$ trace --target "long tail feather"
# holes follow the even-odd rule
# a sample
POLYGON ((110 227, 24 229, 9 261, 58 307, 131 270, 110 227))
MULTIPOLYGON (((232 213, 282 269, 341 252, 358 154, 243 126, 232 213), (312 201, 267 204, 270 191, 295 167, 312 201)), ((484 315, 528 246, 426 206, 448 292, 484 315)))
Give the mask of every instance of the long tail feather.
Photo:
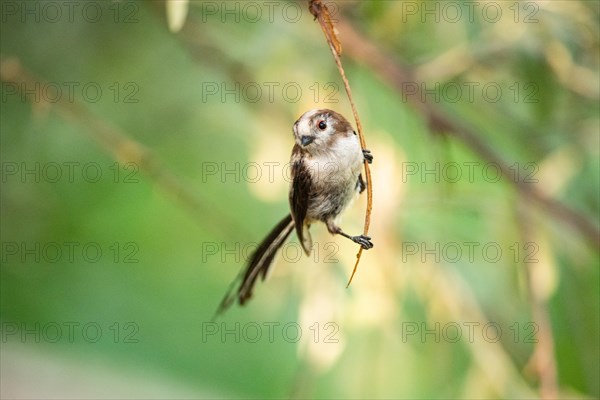
POLYGON ((278 250, 283 244, 294 228, 294 222, 290 213, 287 216, 278 223, 261 243, 253 254, 246 268, 241 271, 230 286, 213 317, 213 321, 221 314, 227 310, 235 301, 237 296, 240 305, 244 305, 250 298, 255 284, 260 275, 264 281, 270 266, 278 250), (241 281, 241 283, 236 291, 236 284, 241 281))

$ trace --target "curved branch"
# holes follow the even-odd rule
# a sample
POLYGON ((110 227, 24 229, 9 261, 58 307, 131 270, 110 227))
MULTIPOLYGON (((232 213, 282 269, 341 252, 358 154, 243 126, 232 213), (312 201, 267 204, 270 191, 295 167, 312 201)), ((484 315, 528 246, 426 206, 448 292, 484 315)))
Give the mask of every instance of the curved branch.
MULTIPOLYGON (((343 82, 353 113, 356 122, 359 140, 363 150, 367 148, 362 129, 362 125, 354 102, 352 96, 351 89, 340 58, 342 47, 337 35, 329 12, 327 6, 321 3, 321 0, 309 0, 309 10, 312 14, 319 22, 322 29, 343 82)), ((368 161, 365 159, 364 163, 367 193, 367 204, 363 234, 367 236, 370 225, 370 220, 372 209, 372 180, 368 161)), ((361 246, 356 256, 356 261, 352 272, 346 287, 349 287, 357 270, 362 255, 363 249, 361 246)))

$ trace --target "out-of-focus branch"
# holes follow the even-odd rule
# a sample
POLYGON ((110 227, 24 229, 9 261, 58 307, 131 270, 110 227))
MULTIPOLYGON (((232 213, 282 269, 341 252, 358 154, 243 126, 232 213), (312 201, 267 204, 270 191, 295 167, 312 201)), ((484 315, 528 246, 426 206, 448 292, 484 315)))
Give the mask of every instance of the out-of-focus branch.
MULTIPOLYGON (((533 374, 539 378, 540 393, 541 399, 558 399, 558 390, 556 360, 554 353, 554 339, 545 295, 541 289, 544 279, 540 279, 540 268, 544 268, 547 260, 542 259, 541 264, 524 261, 523 266, 526 279, 529 298, 533 318, 538 328, 536 335, 537 341, 527 367, 533 374)), ((519 227, 523 243, 537 243, 532 229, 530 205, 521 201, 517 208, 519 227)))
MULTIPOLYGON (((412 72, 383 51, 360 33, 344 18, 338 17, 338 27, 345 43, 344 49, 346 54, 357 62, 367 66, 404 96, 417 111, 421 114, 431 130, 435 132, 442 132, 456 137, 481 158, 497 165, 501 170, 504 177, 509 178, 512 174, 508 163, 504 160, 471 128, 451 118, 433 104, 422 100, 419 89, 412 93, 403 92, 403 83, 412 81, 412 72)), ((600 249, 600 228, 583 215, 557 200, 547 196, 533 185, 524 181, 508 179, 508 183, 514 186, 519 195, 539 205, 550 216, 554 219, 570 226, 582 235, 596 248, 600 249)))
MULTIPOLYGON (((51 104, 52 110, 65 120, 81 128, 80 132, 87 135, 112 155, 114 159, 122 163, 135 163, 145 175, 167 194, 183 204, 193 216, 205 226, 209 221, 212 230, 218 230, 225 225, 222 213, 216 213, 213 206, 209 206, 206 201, 201 201, 196 194, 190 191, 176 176, 166 169, 152 152, 139 143, 130 138, 116 127, 96 116, 83 106, 75 101, 67 101, 62 99, 51 104)), ((17 58, 1 56, 0 61, 0 80, 7 83, 12 82, 19 88, 25 87, 29 92, 34 90, 40 92, 33 98, 44 99, 41 90, 45 86, 42 81, 24 69, 17 58)))
MULTIPOLYGON (((484 333, 479 331, 490 322, 481 307, 473 290, 463 277, 452 268, 441 268, 437 265, 423 262, 415 271, 413 278, 416 282, 414 286, 416 293, 422 300, 423 304, 427 304, 430 311, 428 315, 433 321, 450 321, 461 324, 472 324, 479 337, 484 333)), ((531 399, 535 398, 535 394, 514 364, 509 354, 500 342, 492 343, 485 340, 465 340, 465 346, 471 353, 473 365, 481 372, 481 376, 486 382, 480 382, 480 386, 492 388, 493 397, 502 398, 514 397, 531 399)))

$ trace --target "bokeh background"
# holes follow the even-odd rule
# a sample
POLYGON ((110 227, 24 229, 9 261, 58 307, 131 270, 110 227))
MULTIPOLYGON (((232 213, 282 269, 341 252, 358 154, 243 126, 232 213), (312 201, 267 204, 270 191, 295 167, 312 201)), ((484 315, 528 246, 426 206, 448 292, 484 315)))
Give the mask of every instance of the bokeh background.
MULTIPOLYGON (((314 226, 315 253, 309 258, 301 256, 295 236, 277 259, 267 283, 258 283, 253 300, 244 308, 234 307, 212 323, 212 314, 253 247, 287 211, 288 160, 293 141, 290 125, 306 110, 316 107, 332 108, 351 118, 349 103, 323 35, 304 2, 144 2, 122 1, 62 2, 2 1, 1 37, 1 307, 1 395, 10 398, 599 398, 599 337, 599 5, 598 1, 348 1, 328 3, 343 47, 342 57, 374 162, 372 166, 374 205, 370 232, 376 247, 364 254, 353 284, 345 289, 358 246, 314 226)), ((366 201, 363 195, 344 216, 342 225, 349 233, 362 231, 366 201)))

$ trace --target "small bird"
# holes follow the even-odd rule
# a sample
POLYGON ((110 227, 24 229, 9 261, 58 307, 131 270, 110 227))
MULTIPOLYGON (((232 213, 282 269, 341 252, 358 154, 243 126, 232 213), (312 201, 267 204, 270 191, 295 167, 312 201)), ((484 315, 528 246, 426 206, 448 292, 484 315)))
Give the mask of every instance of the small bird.
POLYGON ((357 135, 350 124, 340 113, 327 109, 313 109, 303 114, 293 125, 295 141, 290 160, 292 177, 289 193, 290 213, 278 223, 256 249, 247 266, 232 284, 220 305, 215 316, 226 310, 237 298, 240 305, 244 305, 250 298, 256 281, 259 276, 264 280, 276 253, 294 229, 306 255, 311 255, 312 241, 309 229, 312 223, 319 221, 323 222, 331 234, 339 234, 359 244, 366 250, 373 247, 370 237, 364 235, 352 236, 346 233, 337 225, 336 221, 345 208, 349 205, 357 193, 362 193, 366 187, 361 174, 361 168, 365 160, 370 164, 374 158, 369 150, 362 149, 357 135), (235 294, 235 283, 241 281, 235 294))

